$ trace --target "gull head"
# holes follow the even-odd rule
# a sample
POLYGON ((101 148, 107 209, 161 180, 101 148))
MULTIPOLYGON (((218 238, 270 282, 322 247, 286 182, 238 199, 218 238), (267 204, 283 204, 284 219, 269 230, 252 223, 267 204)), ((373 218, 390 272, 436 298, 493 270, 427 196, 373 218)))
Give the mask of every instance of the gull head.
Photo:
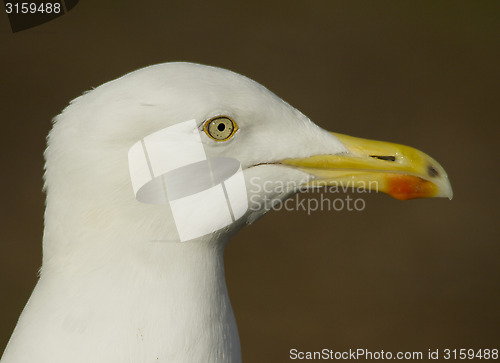
POLYGON ((218 68, 190 63, 165 63, 138 70, 96 88, 75 99, 54 121, 46 152, 45 186, 47 193, 46 222, 44 244, 44 264, 61 254, 84 255, 89 245, 111 252, 110 243, 117 244, 124 248, 140 245, 145 241, 224 244, 233 233, 265 214, 269 209, 264 201, 283 200, 302 189, 325 185, 350 185, 384 192, 398 199, 437 197, 452 197, 452 190, 446 173, 439 163, 424 153, 408 146, 364 139, 333 133, 320 128, 302 113, 259 84, 239 74, 218 68))

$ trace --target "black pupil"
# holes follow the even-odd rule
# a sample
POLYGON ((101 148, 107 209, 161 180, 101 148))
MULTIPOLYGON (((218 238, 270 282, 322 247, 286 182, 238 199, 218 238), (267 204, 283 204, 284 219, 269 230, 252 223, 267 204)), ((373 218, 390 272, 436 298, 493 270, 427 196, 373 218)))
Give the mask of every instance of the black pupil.
POLYGON ((217 129, 220 131, 224 131, 226 127, 225 124, 221 123, 217 126, 217 129))

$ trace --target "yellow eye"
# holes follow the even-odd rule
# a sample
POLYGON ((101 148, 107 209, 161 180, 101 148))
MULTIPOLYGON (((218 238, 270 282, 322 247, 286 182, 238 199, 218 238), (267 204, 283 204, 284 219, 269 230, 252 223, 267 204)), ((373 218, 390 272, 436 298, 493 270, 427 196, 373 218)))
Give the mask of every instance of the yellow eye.
POLYGON ((211 138, 217 141, 226 141, 232 137, 238 129, 237 123, 228 117, 224 116, 219 116, 214 118, 207 121, 204 126, 204 130, 207 135, 211 138))

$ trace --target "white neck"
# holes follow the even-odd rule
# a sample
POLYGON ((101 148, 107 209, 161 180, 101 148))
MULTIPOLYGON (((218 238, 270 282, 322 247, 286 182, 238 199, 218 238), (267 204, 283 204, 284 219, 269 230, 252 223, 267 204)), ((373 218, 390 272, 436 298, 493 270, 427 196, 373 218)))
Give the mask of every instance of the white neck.
POLYGON ((61 261, 45 270, 21 318, 2 359, 2 363, 22 361, 53 362, 195 362, 241 362, 238 334, 225 283, 223 261, 224 244, 219 241, 197 241, 184 243, 156 242, 146 241, 143 249, 108 256, 109 263, 78 268, 61 265, 61 261))

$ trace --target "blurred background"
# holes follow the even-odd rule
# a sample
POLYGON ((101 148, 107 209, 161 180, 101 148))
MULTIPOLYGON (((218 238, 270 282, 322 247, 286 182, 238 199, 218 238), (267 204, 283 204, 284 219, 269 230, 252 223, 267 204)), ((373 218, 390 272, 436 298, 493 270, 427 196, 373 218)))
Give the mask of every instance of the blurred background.
POLYGON ((1 353, 35 284, 41 263, 44 199, 42 191, 43 153, 51 119, 81 93, 138 68, 167 61, 191 61, 230 69, 260 82, 324 128, 356 136, 397 142, 417 147, 437 159, 447 170, 455 192, 454 200, 436 199, 401 202, 384 195, 365 195, 366 207, 363 212, 272 212, 257 223, 241 231, 227 247, 225 257, 228 288, 238 324, 244 362, 287 362, 290 348, 306 351, 328 348, 340 351, 359 348, 390 351, 424 351, 441 348, 500 348, 500 243, 498 222, 499 182, 500 1, 267 1, 235 2, 203 1, 111 1, 83 0, 69 13, 41 26, 12 34, 6 14, 0 15, 1 130, 0 134, 1 186, 4 195, 0 210, 0 348, 1 353))

